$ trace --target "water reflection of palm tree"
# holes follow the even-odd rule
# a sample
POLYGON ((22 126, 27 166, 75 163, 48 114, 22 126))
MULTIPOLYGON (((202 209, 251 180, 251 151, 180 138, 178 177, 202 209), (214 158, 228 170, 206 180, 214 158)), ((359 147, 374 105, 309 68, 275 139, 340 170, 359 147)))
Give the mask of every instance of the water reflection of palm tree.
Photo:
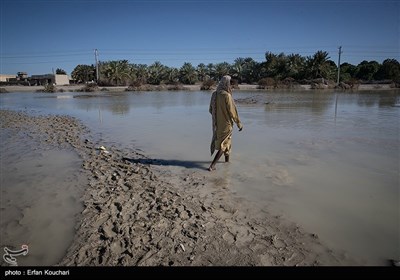
POLYGON ((102 112, 101 105, 99 105, 99 121, 101 125, 103 122, 102 112))

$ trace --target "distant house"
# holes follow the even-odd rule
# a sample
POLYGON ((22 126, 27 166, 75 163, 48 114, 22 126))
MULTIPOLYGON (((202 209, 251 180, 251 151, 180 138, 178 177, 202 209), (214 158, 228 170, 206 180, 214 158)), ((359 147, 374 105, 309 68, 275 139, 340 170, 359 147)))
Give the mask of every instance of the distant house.
POLYGON ((67 74, 45 74, 43 75, 32 75, 29 79, 31 85, 44 85, 48 84, 63 85, 68 85, 70 84, 70 80, 67 74))
POLYGON ((4 82, 14 84, 18 84, 18 82, 23 82, 28 80, 28 76, 26 72, 18 72, 17 75, 10 75, 0 74, 0 82, 4 82))
POLYGON ((70 77, 69 79, 68 75, 64 74, 55 74, 55 84, 58 85, 69 85, 70 83, 70 77))
POLYGON ((17 79, 20 80, 25 80, 29 77, 28 76, 27 72, 18 72, 17 75, 17 79))
POLYGON ((0 82, 8 82, 13 79, 16 79, 17 77, 16 75, 0 74, 0 82))

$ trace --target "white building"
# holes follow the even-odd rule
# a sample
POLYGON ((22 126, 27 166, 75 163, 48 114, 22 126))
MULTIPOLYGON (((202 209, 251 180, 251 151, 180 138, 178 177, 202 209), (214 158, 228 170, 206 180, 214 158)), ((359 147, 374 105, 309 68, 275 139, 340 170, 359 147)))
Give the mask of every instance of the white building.
POLYGON ((71 84, 69 82, 70 80, 67 74, 45 74, 43 75, 33 75, 29 78, 31 85, 44 85, 48 84, 63 85, 67 85, 71 84))
POLYGON ((10 79, 16 79, 17 76, 16 75, 0 74, 0 82, 9 82, 10 79))

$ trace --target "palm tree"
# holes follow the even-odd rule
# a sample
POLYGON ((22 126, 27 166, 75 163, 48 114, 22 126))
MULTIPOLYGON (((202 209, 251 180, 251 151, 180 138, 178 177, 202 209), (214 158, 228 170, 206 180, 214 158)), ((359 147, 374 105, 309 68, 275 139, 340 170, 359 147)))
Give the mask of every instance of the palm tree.
POLYGON ((235 58, 234 63, 231 68, 232 77, 238 80, 238 81, 240 84, 243 80, 243 72, 245 63, 245 59, 240 57, 236 59, 235 58))
POLYGON ((135 69, 136 79, 138 80, 135 80, 141 84, 146 84, 149 77, 149 73, 148 68, 146 64, 137 64, 139 65, 135 65, 135 69))
POLYGON ((121 85, 126 84, 130 77, 131 72, 130 67, 127 60, 121 60, 117 61, 111 61, 107 62, 102 65, 102 76, 109 80, 109 81, 115 85, 121 85))
POLYGON ((159 85, 166 77, 167 70, 166 66, 162 65, 161 62, 157 61, 156 62, 149 66, 148 69, 148 75, 149 73, 148 82, 151 84, 159 85))
POLYGON ((179 70, 177 68, 171 67, 173 68, 167 68, 166 73, 166 80, 168 84, 178 84, 179 82, 179 70))
POLYGON ((252 83, 257 81, 260 79, 259 76, 259 64, 251 58, 249 57, 244 59, 243 70, 243 77, 244 81, 248 83, 252 83))
POLYGON ((192 65, 192 64, 187 62, 183 64, 179 71, 180 73, 180 79, 183 84, 194 84, 197 80, 197 74, 196 70, 192 65))
POLYGON ((275 76, 274 70, 277 58, 277 56, 271 52, 266 52, 265 57, 266 60, 264 64, 266 75, 271 77, 274 76, 275 76))
POLYGON ((266 60, 265 64, 264 64, 267 76, 276 78, 281 79, 285 78, 288 74, 288 61, 287 57, 284 53, 280 53, 279 55, 274 54, 270 52, 266 52, 265 56, 266 60))
POLYGON ((306 59, 298 54, 291 54, 287 57, 288 59, 288 69, 289 67, 288 77, 290 77, 296 79, 302 79, 304 76, 305 60, 306 59))
POLYGON ((274 75, 277 79, 282 80, 288 77, 290 71, 289 68, 289 62, 288 58, 284 53, 280 53, 276 58, 275 64, 273 69, 274 75))
POLYGON ((209 63, 208 65, 207 63, 206 70, 207 68, 206 72, 210 79, 217 80, 215 70, 215 65, 213 63, 209 63))
POLYGON ((330 65, 328 61, 329 57, 328 58, 328 53, 324 51, 318 51, 311 57, 307 57, 306 64, 308 74, 308 78, 314 79, 315 78, 328 78, 330 70, 330 65))
POLYGON ((77 65, 74 69, 71 74, 71 76, 74 80, 78 82, 78 83, 91 81, 95 79, 95 66, 93 65, 77 65))
POLYGON ((226 62, 222 62, 224 63, 219 63, 215 65, 215 71, 216 77, 219 81, 224 75, 228 75, 230 71, 230 64, 226 62))
POLYGON ((207 76, 207 69, 205 64, 204 63, 200 63, 197 67, 196 69, 198 76, 198 80, 202 82, 203 81, 207 78, 208 74, 207 76))

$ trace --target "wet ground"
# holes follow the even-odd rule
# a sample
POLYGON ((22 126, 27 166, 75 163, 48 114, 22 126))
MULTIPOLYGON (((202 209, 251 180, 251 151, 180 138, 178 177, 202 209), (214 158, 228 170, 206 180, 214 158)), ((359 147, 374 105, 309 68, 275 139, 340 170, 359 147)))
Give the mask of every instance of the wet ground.
POLYGON ((34 114, 47 113, 68 114, 79 118, 92 132, 96 141, 120 147, 132 147, 145 151, 148 158, 136 159, 137 163, 166 168, 175 174, 184 174, 191 171, 200 173, 205 172, 208 180, 217 188, 227 188, 230 192, 274 213, 300 225, 309 232, 317 234, 320 239, 332 248, 342 251, 364 264, 385 264, 387 259, 398 259, 399 233, 398 195, 399 145, 399 108, 395 106, 399 99, 399 93, 394 91, 381 93, 370 92, 356 93, 321 93, 315 92, 293 93, 282 92, 266 93, 234 93, 244 130, 240 133, 234 130, 232 161, 229 165, 218 164, 216 172, 209 174, 205 170, 211 159, 208 151, 211 138, 211 119, 208 111, 209 93, 200 92, 130 93, 90 97, 67 93, 54 95, 38 94, 6 94, 1 96, 2 107, 29 111, 34 114))

